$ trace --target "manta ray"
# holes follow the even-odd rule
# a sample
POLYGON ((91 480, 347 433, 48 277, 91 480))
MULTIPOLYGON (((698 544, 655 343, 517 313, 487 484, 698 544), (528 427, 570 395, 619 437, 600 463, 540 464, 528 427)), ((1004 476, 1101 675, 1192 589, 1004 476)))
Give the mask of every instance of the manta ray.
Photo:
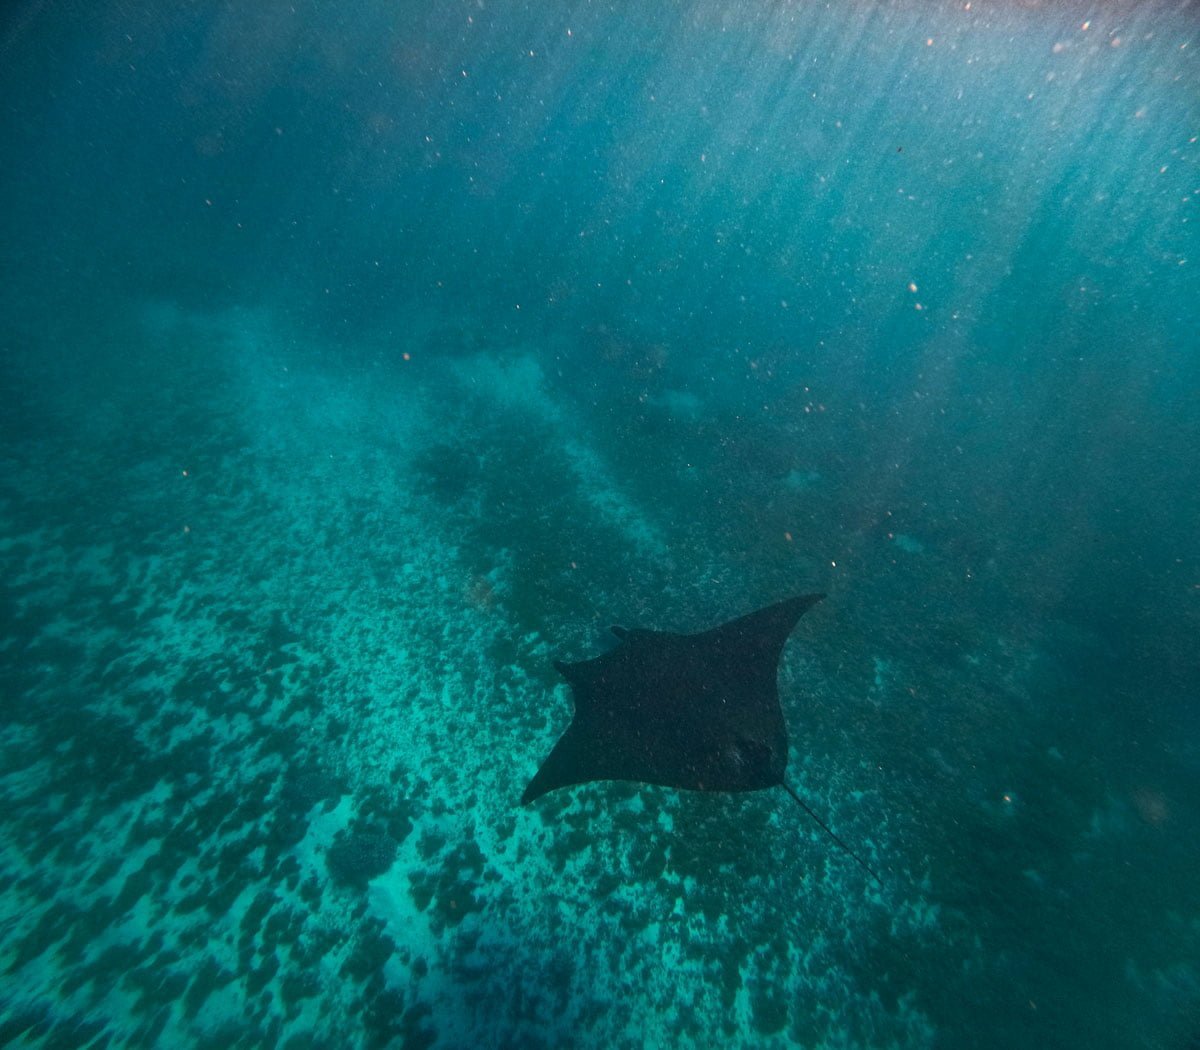
POLYGON ((877 874, 816 815, 785 780, 788 751, 787 731, 777 689, 778 665, 785 642, 801 616, 825 595, 807 594, 787 599, 694 635, 613 626, 619 646, 598 657, 576 663, 554 662, 570 686, 575 703, 572 721, 524 791, 520 802, 526 804, 553 790, 599 780, 625 780, 699 791, 742 792, 782 786, 813 820, 878 883, 877 874))

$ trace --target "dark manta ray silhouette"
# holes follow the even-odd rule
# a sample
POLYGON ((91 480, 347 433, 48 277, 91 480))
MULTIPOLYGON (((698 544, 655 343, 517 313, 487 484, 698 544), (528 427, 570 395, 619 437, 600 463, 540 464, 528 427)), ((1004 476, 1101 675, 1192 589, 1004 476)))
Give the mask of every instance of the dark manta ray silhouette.
POLYGON ((787 733, 777 689, 778 665, 784 644, 802 614, 825 596, 818 593, 790 598, 701 633, 686 634, 612 627, 621 644, 611 651, 588 661, 554 664, 571 686, 575 709, 572 721, 522 795, 523 805, 555 789, 597 780, 627 780, 700 791, 742 792, 782 786, 832 839, 878 882, 878 876, 820 819, 784 780, 787 758, 787 733))

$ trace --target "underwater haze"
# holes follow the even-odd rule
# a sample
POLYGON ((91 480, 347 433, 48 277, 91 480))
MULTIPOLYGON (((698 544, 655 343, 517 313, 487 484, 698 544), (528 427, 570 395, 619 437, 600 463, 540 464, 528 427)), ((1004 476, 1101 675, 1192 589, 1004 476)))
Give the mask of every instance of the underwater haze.
POLYGON ((386 0, 129 4, 15 0, 0 17, 0 1044, 25 1047, 1018 1048, 1197 1050, 1200 1028, 1200 9, 1195 0, 817 0, 548 3, 386 0), (611 781, 562 788, 521 807, 521 793, 572 717, 572 692, 554 667, 603 653, 609 624, 696 633, 783 598, 825 592, 785 645, 777 685, 790 740, 789 784, 881 880, 876 883, 778 788, 722 795, 611 781))

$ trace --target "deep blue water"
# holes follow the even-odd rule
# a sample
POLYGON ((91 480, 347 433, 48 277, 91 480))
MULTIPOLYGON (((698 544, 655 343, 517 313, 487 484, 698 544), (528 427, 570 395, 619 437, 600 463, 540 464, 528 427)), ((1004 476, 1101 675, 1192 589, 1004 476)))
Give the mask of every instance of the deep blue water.
POLYGON ((585 4, 439 3, 104 5, 51 0, 6 5, 0 32, 0 1043, 27 1046, 1196 1048, 1200 1029, 1200 13, 1195 3, 930 2, 585 4), (595 656, 610 623, 692 632, 806 590, 827 592, 786 646, 778 683, 791 741, 789 780, 883 878, 876 886, 777 790, 733 796, 596 782, 517 806, 523 788, 571 716, 571 696, 552 663, 595 656))

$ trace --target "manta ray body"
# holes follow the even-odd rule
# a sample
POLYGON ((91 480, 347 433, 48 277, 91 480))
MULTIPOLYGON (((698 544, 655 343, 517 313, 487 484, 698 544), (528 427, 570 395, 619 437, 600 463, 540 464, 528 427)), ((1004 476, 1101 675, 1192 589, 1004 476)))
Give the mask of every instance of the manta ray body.
POLYGON ((783 647, 801 616, 825 595, 809 594, 792 597, 703 632, 690 634, 612 627, 620 645, 595 659, 554 665, 570 685, 575 707, 573 719, 523 793, 521 803, 529 803, 550 791, 597 780, 627 780, 700 791, 742 792, 782 786, 829 835, 878 881, 878 877, 807 805, 785 781, 789 742, 776 682, 783 647))

